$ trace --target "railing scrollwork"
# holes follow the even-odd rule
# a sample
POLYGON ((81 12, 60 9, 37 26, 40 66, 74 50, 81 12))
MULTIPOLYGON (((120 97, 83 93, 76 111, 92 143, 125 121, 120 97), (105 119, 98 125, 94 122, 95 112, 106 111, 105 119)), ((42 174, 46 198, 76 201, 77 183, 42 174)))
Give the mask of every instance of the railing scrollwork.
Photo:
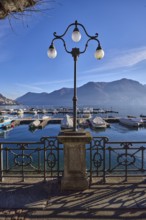
MULTIPOLYGON (((24 143, 12 142, 0 142, 0 182, 5 178, 14 178, 18 177, 23 180, 28 177, 37 178, 43 178, 45 182, 49 177, 58 178, 63 175, 63 164, 64 158, 63 145, 58 141, 57 137, 42 137, 39 142, 28 142, 24 143)), ((127 181, 129 177, 146 176, 146 142, 110 142, 107 137, 93 137, 92 141, 88 145, 87 143, 86 148, 87 174, 90 180, 91 185, 93 178, 98 179, 104 183, 109 178, 119 177, 123 178, 123 181, 127 181)))

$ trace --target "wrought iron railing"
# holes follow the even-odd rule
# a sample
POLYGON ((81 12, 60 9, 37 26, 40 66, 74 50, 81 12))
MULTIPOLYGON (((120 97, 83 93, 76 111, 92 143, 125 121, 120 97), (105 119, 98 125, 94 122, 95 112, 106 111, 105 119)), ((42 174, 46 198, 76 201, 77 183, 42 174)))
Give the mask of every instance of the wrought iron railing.
MULTIPOLYGON (((0 182, 5 178, 19 178, 23 181, 27 178, 40 178, 44 180, 44 181, 48 178, 60 178, 63 174, 63 163, 64 159, 63 146, 58 140, 57 137, 42 137, 39 142, 0 142, 0 182)), ((107 137, 93 137, 91 143, 86 145, 87 174, 90 180, 90 185, 94 177, 101 180, 105 183, 107 178, 118 177, 122 177, 124 181, 128 181, 128 177, 146 176, 146 142, 109 142, 107 137)))
MULTIPOLYGON (((130 177, 142 177, 146 176, 146 142, 109 142, 107 137, 94 137, 90 145, 87 149, 90 153, 90 158, 89 156, 90 164, 88 171, 90 179, 90 184, 92 181, 93 177, 99 177, 102 182, 106 182, 106 179, 110 177, 122 177, 122 181, 127 181, 129 176, 130 177)), ((87 155, 89 154, 88 152, 87 155)))
POLYGON ((45 182, 45 180, 49 177, 57 177, 62 176, 63 170, 63 149, 62 145, 58 143, 57 137, 44 137, 38 142, 1 142, 0 145, 0 179, 2 182, 3 178, 21 178, 23 182, 25 178, 43 178, 45 182))

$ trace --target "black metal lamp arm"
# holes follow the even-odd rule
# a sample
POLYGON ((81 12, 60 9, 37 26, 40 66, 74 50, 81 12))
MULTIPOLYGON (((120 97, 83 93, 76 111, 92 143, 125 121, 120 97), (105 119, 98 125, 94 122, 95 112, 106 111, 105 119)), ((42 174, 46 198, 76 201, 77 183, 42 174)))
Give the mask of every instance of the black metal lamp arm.
POLYGON ((96 39, 98 37, 98 33, 95 33, 95 36, 92 36, 88 34, 84 26, 76 21, 75 20, 75 24, 82 27, 85 33, 88 37, 92 39, 96 39))
POLYGON ((65 41, 62 37, 56 37, 53 39, 51 44, 53 45, 53 42, 56 40, 61 40, 62 41, 66 52, 71 54, 72 52, 67 49, 65 41))
POLYGON ((55 32, 52 34, 57 38, 62 38, 64 35, 65 37, 65 35, 71 26, 75 26, 76 27, 81 26, 83 29, 85 33, 88 37, 92 39, 96 39, 98 37, 98 33, 95 33, 95 36, 92 36, 88 34, 85 28, 82 24, 78 23, 77 20, 76 21, 68 26, 65 31, 62 35, 57 35, 57 33, 55 32))
POLYGON ((83 29, 86 35, 89 39, 87 41, 85 45, 85 49, 84 50, 79 52, 79 54, 81 54, 85 53, 85 52, 87 49, 89 41, 94 40, 98 42, 98 46, 100 46, 100 41, 96 38, 98 37, 98 33, 95 34, 95 36, 92 36, 88 34, 85 28, 82 24, 78 23, 76 19, 76 21, 68 26, 65 31, 62 35, 57 35, 57 34, 55 31, 53 35, 56 37, 52 40, 52 45, 54 41, 59 39, 62 40, 64 47, 66 52, 72 54, 72 51, 69 51, 66 46, 65 40, 62 38, 64 37, 71 26, 75 26, 75 28, 79 26, 81 26, 83 29))
POLYGON ((82 51, 80 51, 80 54, 82 54, 86 52, 88 45, 89 41, 94 40, 98 42, 98 46, 100 46, 100 41, 97 39, 89 38, 91 39, 88 39, 85 45, 85 49, 82 51))

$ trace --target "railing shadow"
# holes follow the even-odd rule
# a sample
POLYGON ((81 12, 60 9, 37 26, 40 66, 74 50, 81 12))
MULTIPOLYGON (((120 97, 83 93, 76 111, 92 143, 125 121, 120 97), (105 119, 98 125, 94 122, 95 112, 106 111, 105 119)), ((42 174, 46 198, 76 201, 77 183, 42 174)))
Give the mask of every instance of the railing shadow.
MULTIPOLYGON (((118 219, 130 219, 146 217, 146 203, 145 184, 120 184, 122 185, 112 184, 96 185, 87 190, 83 191, 69 191, 65 192, 60 190, 60 186, 56 180, 50 180, 46 182, 30 183, 19 183, 11 184, 2 183, 0 193, 0 210, 22 210, 19 216, 31 217, 32 219, 37 217, 49 218, 78 218, 83 218, 118 219)), ((2 214, 1 212, 0 217, 4 215, 4 211, 2 214)))
POLYGON ((145 178, 146 168, 145 157, 146 143, 142 142, 123 143, 119 142, 109 142, 104 138, 95 137, 86 152, 88 151, 89 167, 88 172, 91 184, 89 189, 82 191, 66 191, 68 192, 61 191, 60 184, 57 180, 61 178, 62 166, 63 147, 59 148, 59 144, 57 141, 56 137, 46 137, 38 143, 40 147, 36 146, 32 147, 32 145, 37 143, 17 143, 17 148, 16 146, 4 148, 1 143, 0 172, 0 176, 5 180, 0 183, 0 217, 5 217, 6 215, 9 217, 16 215, 24 217, 39 218, 83 218, 118 219, 130 219, 146 217, 146 191, 145 187, 146 183, 145 179, 141 180, 141 184, 135 182, 137 181, 139 172, 144 179, 145 178), (28 181, 29 179, 34 177, 34 173, 28 169, 29 164, 35 171, 37 170, 38 174, 36 179, 28 181), (118 175, 124 179, 120 182, 108 182, 107 179, 114 179, 118 175), (18 177, 25 182, 12 182, 12 173, 15 180, 18 177), (19 170, 14 170, 15 166, 21 168, 20 175, 16 175, 19 170), (129 176, 134 178, 132 182, 128 182, 129 176), (36 163, 31 159, 34 154, 35 155, 36 163), (39 182, 40 176, 40 172, 43 174, 41 180, 45 180, 39 182), (29 173, 29 177, 26 182, 26 174, 29 173), (97 184, 96 178, 102 179, 97 184), (12 168, 11 176, 7 176, 7 172, 9 174, 12 168), (19 209, 22 213, 17 213, 19 209), (10 179, 6 182, 6 178, 10 179), (95 182, 93 181, 95 177, 95 182))

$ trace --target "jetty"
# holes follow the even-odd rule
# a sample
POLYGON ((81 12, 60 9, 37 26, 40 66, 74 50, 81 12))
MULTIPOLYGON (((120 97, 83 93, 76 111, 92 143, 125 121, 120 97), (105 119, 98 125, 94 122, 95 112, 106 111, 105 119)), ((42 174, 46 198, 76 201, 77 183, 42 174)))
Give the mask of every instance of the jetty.
MULTIPOLYGON (((25 124, 30 126, 31 124, 37 120, 37 121, 39 120, 40 122, 41 123, 33 127, 37 128, 42 129, 49 124, 61 124, 61 120, 62 122, 63 118, 50 118, 50 117, 43 119, 36 119, 32 117, 28 117, 30 118, 19 118, 12 121, 11 124, 4 126, 3 129, 5 130, 16 127, 17 126, 21 125, 25 125, 25 124)), ((88 124, 88 118, 84 118, 78 117, 77 120, 79 126, 82 127, 86 127, 90 126, 88 124), (83 122, 84 120, 84 124, 83 122)), ((115 117, 111 118, 102 118, 108 123, 118 123, 119 121, 119 117, 115 117)))
MULTIPOLYGON (((41 123, 40 124, 39 126, 42 127, 44 127, 48 124, 60 124, 63 119, 64 118, 49 118, 47 119, 46 119, 42 120, 44 119, 39 119, 41 123)), ((37 119, 31 118, 24 118, 20 119, 17 119, 11 123, 14 123, 14 125, 25 124, 29 124, 37 119)), ((103 118, 106 122, 110 122, 114 123, 115 122, 119 122, 119 117, 114 117, 116 118, 103 118)), ((82 118, 78 118, 79 121, 84 119, 82 118)))
MULTIPOLYGON (((33 115, 40 114, 52 114, 50 115, 59 114, 73 114, 73 109, 71 108, 59 108, 41 109, 35 108, 32 108, 28 109, 1 109, 0 111, 0 115, 5 114, 17 115, 21 112, 23 114, 29 114, 33 115)), ((98 108, 80 108, 77 110, 77 114, 83 114, 89 112, 87 113, 96 114, 118 114, 118 111, 111 110, 107 110, 98 108)))
MULTIPOLYGON (((38 119, 41 123, 41 126, 44 126, 46 124, 44 123, 49 124, 58 124, 59 123, 60 124, 62 119, 64 118, 49 118, 47 119, 42 120, 44 119, 38 119)), ((29 124, 37 119, 32 118, 20 118, 22 119, 17 119, 16 118, 15 123, 25 124, 29 124)))
MULTIPOLYGON (((44 119, 39 119, 31 117, 27 117, 29 118, 22 118, 14 119, 11 123, 11 124, 5 126, 1 129, 5 130, 16 127, 16 126, 25 125, 25 124, 30 126, 28 127, 31 127, 31 124, 34 122, 39 120, 40 122, 39 124, 34 126, 34 128, 41 129, 46 128, 44 127, 48 125, 49 124, 61 124, 62 119, 63 121, 63 117, 61 118, 53 118, 49 117, 44 119)), ((80 127, 84 127, 84 128, 89 126, 88 119, 89 118, 85 118, 79 117, 77 118, 77 122, 80 127)), ((120 117, 107 118, 109 117, 105 118, 102 118, 108 123, 119 123, 119 119, 120 117)), ((146 122, 145 124, 142 125, 146 126, 146 122)))

